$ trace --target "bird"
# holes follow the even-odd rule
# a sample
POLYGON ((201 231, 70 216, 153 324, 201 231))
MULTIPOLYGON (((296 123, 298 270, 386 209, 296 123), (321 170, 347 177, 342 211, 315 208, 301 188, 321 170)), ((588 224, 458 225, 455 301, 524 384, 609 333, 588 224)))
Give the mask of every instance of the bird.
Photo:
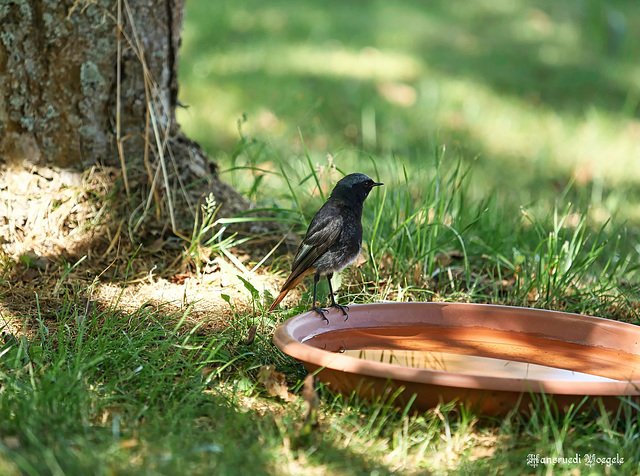
POLYGON ((312 309, 328 322, 324 309, 316 307, 316 298, 317 284, 322 276, 326 276, 329 286, 332 307, 339 309, 348 320, 348 306, 337 304, 332 288, 331 279, 334 273, 338 273, 355 260, 360 253, 363 233, 361 221, 364 201, 373 188, 384 184, 376 182, 363 173, 352 173, 338 181, 327 200, 314 216, 300 245, 293 260, 291 274, 283 285, 278 296, 269 309, 269 313, 274 310, 292 288, 298 285, 307 275, 314 273, 313 296, 312 309))

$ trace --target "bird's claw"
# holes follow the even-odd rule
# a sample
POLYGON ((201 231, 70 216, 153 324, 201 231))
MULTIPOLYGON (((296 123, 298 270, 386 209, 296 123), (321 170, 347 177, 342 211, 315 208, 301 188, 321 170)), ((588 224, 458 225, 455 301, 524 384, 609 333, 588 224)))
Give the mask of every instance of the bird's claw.
POLYGON ((326 309, 319 308, 314 305, 312 308, 312 310, 316 312, 321 315, 321 316, 327 323, 328 325, 329 321, 328 319, 325 315, 326 309))
POLYGON ((330 307, 334 307, 338 309, 342 312, 345 317, 345 322, 348 318, 348 315, 347 311, 349 310, 349 306, 341 305, 335 302, 333 303, 332 303, 330 307))
MULTIPOLYGON (((348 306, 341 305, 334 302, 328 307, 334 307, 338 309, 342 312, 345 317, 345 322, 348 318, 348 314, 347 311, 350 310, 348 306)), ((328 323, 329 321, 325 314, 328 310, 328 309, 319 308, 313 305, 312 310, 321 315, 322 318, 328 323)))

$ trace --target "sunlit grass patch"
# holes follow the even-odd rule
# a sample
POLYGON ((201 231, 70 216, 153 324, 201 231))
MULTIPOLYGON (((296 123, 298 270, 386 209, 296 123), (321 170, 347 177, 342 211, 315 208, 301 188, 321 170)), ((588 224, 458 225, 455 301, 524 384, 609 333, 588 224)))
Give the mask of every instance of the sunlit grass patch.
MULTIPOLYGON (((559 4, 552 2, 471 2, 453 3, 377 2, 358 6, 333 2, 330 9, 317 3, 259 5, 249 1, 236 5, 193 1, 189 7, 181 69, 183 103, 204 105, 182 112, 180 122, 224 164, 231 165, 229 154, 219 153, 216 144, 232 145, 238 138, 236 121, 246 113, 245 133, 260 139, 269 139, 284 162, 293 162, 303 153, 298 131, 302 131, 314 162, 349 148, 364 152, 348 163, 350 170, 367 169, 369 152, 381 157, 401 154, 410 176, 420 168, 436 142, 458 151, 465 164, 477 159, 473 189, 480 198, 496 188, 500 198, 524 204, 541 199, 552 205, 556 183, 577 178, 581 184, 629 193, 630 184, 638 178, 638 107, 640 96, 637 86, 637 7, 630 4, 609 5, 596 0, 579 4, 559 4), (208 18, 216 18, 216 30, 204 26, 208 18)), ((618 206, 604 202, 605 211, 638 222, 638 211, 624 202, 618 206)))

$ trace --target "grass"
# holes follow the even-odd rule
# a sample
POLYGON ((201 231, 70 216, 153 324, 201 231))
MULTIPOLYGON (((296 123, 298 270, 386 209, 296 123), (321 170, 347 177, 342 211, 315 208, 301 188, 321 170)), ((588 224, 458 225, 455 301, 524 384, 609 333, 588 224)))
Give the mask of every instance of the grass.
MULTIPOLYGON (((194 105, 181 113, 180 120, 189 133, 205 146, 216 160, 228 166, 252 165, 257 158, 231 153, 238 137, 237 120, 246 116, 243 133, 271 142, 286 163, 305 158, 299 128, 314 162, 322 163, 328 152, 338 159, 345 170, 361 169, 363 154, 374 154, 382 162, 395 154, 404 158, 410 173, 421 168, 436 146, 443 145, 466 165, 476 161, 473 189, 477 197, 494 192, 502 202, 550 207, 559 191, 575 177, 584 190, 571 200, 582 199, 607 214, 638 222, 634 181, 640 172, 637 165, 638 95, 637 84, 638 6, 631 2, 594 0, 558 4, 552 1, 444 2, 308 2, 292 5, 288 2, 208 2, 192 0, 188 6, 181 57, 181 102, 194 105)), ((231 171, 225 178, 244 189, 245 175, 231 171)))
MULTIPOLYGON (((13 315, 29 329, 22 336, 8 337, 2 350, 0 406, 0 467, 4 474, 310 474, 472 473, 571 472, 577 467, 586 472, 603 473, 609 463, 612 471, 633 474, 639 470, 640 454, 637 444, 639 406, 629 401, 615 414, 586 402, 560 416, 551 402, 543 398, 534 405, 530 416, 514 413, 503 419, 487 418, 450 403, 419 414, 393 406, 393 394, 368 403, 355 396, 334 396, 320 386, 319 427, 305 430, 305 401, 300 395, 289 403, 270 396, 260 376, 264 364, 284 373, 292 390, 299 389, 305 373, 300 364, 280 353, 271 342, 271 334, 284 315, 263 313, 268 300, 249 281, 245 283, 254 300, 247 310, 234 307, 229 325, 214 334, 188 320, 189 308, 173 314, 156 302, 125 313, 115 303, 105 303, 85 315, 73 303, 83 290, 61 277, 59 285, 68 299, 57 317, 13 315), (536 469, 527 463, 530 454, 545 458, 581 458, 581 462, 540 463, 536 469), (258 325, 256 341, 246 345, 246 328, 258 325), (606 459, 588 467, 586 454, 606 459)), ((492 197, 467 205, 468 185, 472 175, 458 166, 443 166, 439 153, 433 152, 432 165, 410 181, 402 172, 385 177, 385 188, 373 193, 365 205, 367 263, 345 275, 341 301, 354 302, 425 299, 502 303, 558 309, 638 322, 633 290, 638 252, 626 245, 622 230, 610 224, 592 226, 588 211, 561 204, 540 218, 529 211, 505 220, 505 209, 492 197), (419 200, 411 193, 416 178, 424 184, 419 200), (443 259, 443 252, 458 256, 450 262, 443 259)), ((308 163, 293 167, 283 163, 282 190, 305 211, 307 202, 320 202, 320 194, 305 195, 310 189, 328 185, 331 169, 311 174, 308 163), (294 171, 309 179, 300 186, 294 171)), ((308 307, 304 297, 299 306, 283 314, 291 315, 308 307)), ((302 219, 303 211, 284 210, 282 214, 302 219)))
MULTIPOLYGON (((298 474, 303 473, 390 474, 398 470, 410 473, 437 472, 525 472, 531 469, 526 464, 528 454, 555 457, 594 454, 600 457, 622 456, 625 462, 612 469, 632 474, 637 471, 640 451, 635 443, 638 431, 637 407, 629 402, 615 415, 583 405, 560 417, 544 399, 529 417, 514 414, 502 420, 485 419, 450 404, 419 415, 391 407, 392 396, 370 404, 353 397, 334 397, 321 388, 320 427, 310 434, 303 432, 304 407, 300 399, 287 405, 267 396, 256 381, 256 369, 265 363, 274 363, 291 375, 302 375, 298 364, 285 358, 273 348, 268 335, 274 324, 267 317, 253 346, 240 345, 239 330, 250 317, 237 314, 234 326, 214 336, 176 325, 180 317, 145 307, 128 316, 110 308, 90 315, 78 327, 76 315, 61 316, 56 329, 41 324, 31 337, 8 342, 3 349, 0 402, 2 444, 0 462, 3 474, 227 474, 298 474)), ((559 465, 555 470, 569 470, 576 465, 559 465)))
MULTIPOLYGON (((366 262, 343 273, 340 302, 439 300, 505 304, 563 310, 638 323, 638 283, 637 142, 638 119, 637 60, 638 6, 624 2, 404 2, 192 2, 188 6, 181 60, 181 101, 192 106, 181 113, 181 123, 223 167, 222 177, 299 234, 343 172, 363 171, 386 184, 366 199, 364 217, 366 262)), ((625 401, 614 414, 586 401, 562 416, 544 397, 526 414, 514 413, 503 419, 487 418, 450 403, 420 414, 393 406, 393 395, 369 403, 352 396, 334 396, 320 386, 319 426, 310 431, 305 427, 305 401, 299 396, 305 369, 272 346, 271 333, 282 320, 308 307, 308 291, 292 309, 273 314, 263 312, 272 299, 247 280, 251 306, 238 306, 227 296, 230 324, 214 333, 191 319, 189 306, 176 313, 158 301, 124 311, 114 298, 83 314, 76 303, 90 286, 63 278, 55 285, 64 302, 55 317, 2 307, 3 323, 23 322, 24 332, 7 333, 0 354, 0 474, 361 474, 606 473, 640 473, 638 405, 625 401), (297 396, 289 404, 271 395, 262 377, 264 365, 275 366, 297 396), (580 457, 580 462, 528 464, 529 454, 545 458, 580 457), (256 341, 246 344, 247 329, 257 325, 256 341)), ((217 209, 211 202, 195 225, 187 257, 200 274, 214 254, 231 244, 211 237, 217 209)), ((268 270, 286 274, 291 256, 276 256, 268 270)), ((2 261, 0 284, 8 284, 10 263, 2 261)))

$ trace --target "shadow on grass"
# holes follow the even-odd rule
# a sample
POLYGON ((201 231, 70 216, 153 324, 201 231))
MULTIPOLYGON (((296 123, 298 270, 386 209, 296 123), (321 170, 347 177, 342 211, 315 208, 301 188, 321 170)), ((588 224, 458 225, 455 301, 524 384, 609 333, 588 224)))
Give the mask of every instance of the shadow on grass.
POLYGON ((229 351, 223 336, 199 336, 174 330, 174 323, 159 314, 142 309, 130 316, 111 310, 91 317, 78 327, 73 316, 60 319, 56 334, 50 334, 43 325, 31 338, 23 337, 4 343, 0 365, 3 389, 0 395, 0 466, 5 474, 99 474, 129 472, 148 474, 282 474, 281 468, 293 475, 303 468, 325 466, 344 474, 368 474, 375 468, 382 474, 393 473, 362 453, 328 440, 321 429, 305 445, 291 449, 302 417, 292 404, 288 408, 276 401, 262 398, 257 404, 238 383, 242 372, 209 382, 203 368, 227 367, 229 351), (314 438, 320 450, 312 448, 314 438))
POLYGON ((301 61, 284 71, 271 70, 265 62, 273 58, 269 51, 286 51, 287 47, 311 45, 329 52, 338 45, 356 51, 368 47, 401 52, 426 66, 428 70, 441 71, 453 77, 468 77, 495 90, 498 94, 515 96, 535 104, 543 103, 556 110, 567 110, 580 116, 591 107, 638 117, 638 101, 633 99, 632 83, 621 68, 633 62, 637 54, 632 26, 638 7, 632 4, 604 5, 597 1, 559 5, 555 2, 541 1, 513 5, 509 2, 482 3, 418 2, 321 2, 292 5, 288 2, 272 2, 267 5, 250 1, 213 4, 194 0, 188 6, 186 33, 190 39, 183 54, 183 77, 189 82, 204 79, 222 87, 234 85, 242 89, 239 99, 243 108, 253 109, 257 106, 275 107, 280 110, 307 109, 310 104, 299 98, 325 99, 335 114, 327 116, 325 111, 319 111, 323 119, 330 124, 353 105, 361 106, 373 99, 373 92, 362 86, 378 79, 376 74, 351 82, 348 77, 358 77, 358 72, 345 69, 334 84, 329 79, 335 74, 330 63, 315 70, 301 61), (229 60, 207 70, 207 63, 214 54, 249 55, 247 61, 238 63, 229 60), (620 43, 613 54, 611 42, 620 43), (612 24, 612 17, 618 18, 619 26, 612 24))
MULTIPOLYGON (((322 153, 352 146, 384 154, 399 154, 418 167, 434 143, 457 143, 467 160, 479 156, 487 188, 505 189, 525 203, 531 197, 555 195, 575 171, 560 157, 559 138, 537 138, 529 128, 538 121, 547 121, 546 129, 555 127, 551 118, 540 119, 537 112, 559 116, 571 132, 594 110, 614 127, 628 118, 640 118, 638 104, 640 96, 630 75, 638 55, 635 39, 639 6, 629 3, 605 4, 597 0, 560 4, 546 0, 517 3, 509 2, 309 2, 293 5, 283 1, 260 4, 253 1, 213 3, 193 0, 188 6, 181 74, 187 102, 194 101, 193 117, 207 118, 195 109, 201 101, 218 110, 222 122, 195 120, 189 128, 211 150, 236 139, 221 124, 233 124, 241 111, 249 113, 250 123, 270 136, 286 135, 285 142, 296 144, 299 126, 312 150, 322 153), (457 113, 441 116, 440 111, 464 110, 473 106, 465 100, 475 87, 485 89, 490 99, 479 104, 486 110, 475 113, 479 123, 492 114, 493 106, 507 104, 532 117, 521 124, 514 140, 540 142, 534 147, 520 147, 522 152, 502 153, 487 144, 486 130, 479 131, 458 123, 457 113), (443 90, 465 81, 465 88, 447 98, 443 90), (387 82, 408 84, 413 89, 383 89, 387 82), (366 121, 374 120, 374 129, 367 131, 366 121), (545 157, 545 147, 559 148, 545 157)), ((637 176, 619 173, 621 188, 634 199, 637 176)), ((491 134, 503 135, 498 120, 491 134)))

